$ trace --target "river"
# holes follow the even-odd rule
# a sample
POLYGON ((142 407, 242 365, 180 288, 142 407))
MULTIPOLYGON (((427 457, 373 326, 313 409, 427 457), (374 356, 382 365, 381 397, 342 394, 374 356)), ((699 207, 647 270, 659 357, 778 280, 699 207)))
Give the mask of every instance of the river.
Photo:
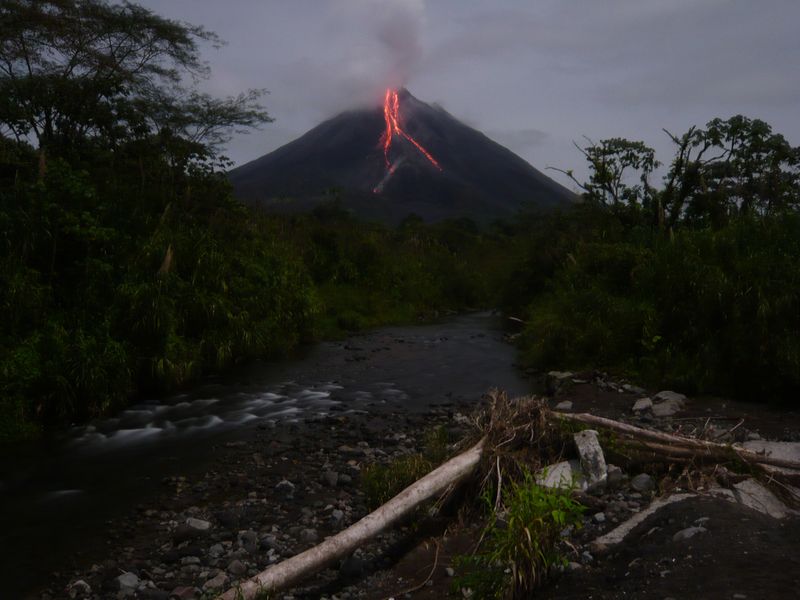
POLYGON ((515 350, 504 341, 500 318, 485 313, 461 316, 435 324, 378 329, 343 341, 321 343, 307 349, 299 358, 273 363, 255 363, 196 385, 191 391, 156 400, 142 400, 112 418, 67 431, 56 440, 33 448, 19 448, 3 457, 0 466, 0 585, 5 598, 25 597, 53 571, 70 568, 76 552, 100 544, 106 523, 128 512, 154 492, 164 478, 203 470, 219 445, 243 437, 252 428, 268 421, 278 427, 286 422, 331 412, 383 410, 422 411, 435 404, 476 400, 491 387, 501 387, 513 394, 530 392, 529 384, 514 367, 515 350))

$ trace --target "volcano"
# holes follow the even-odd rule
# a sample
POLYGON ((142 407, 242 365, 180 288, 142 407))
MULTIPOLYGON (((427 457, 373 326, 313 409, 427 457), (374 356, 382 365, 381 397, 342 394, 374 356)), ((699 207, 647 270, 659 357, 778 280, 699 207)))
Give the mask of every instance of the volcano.
POLYGON ((324 122, 297 139, 272 152, 229 172, 236 196, 245 203, 272 211, 288 213, 304 212, 336 197, 344 208, 362 218, 394 224, 413 213, 430 222, 451 218, 468 217, 480 223, 511 217, 523 209, 549 209, 565 206, 575 201, 575 195, 543 174, 514 153, 458 120, 438 106, 420 101, 404 88, 396 91, 387 89, 383 107, 347 111, 324 122))

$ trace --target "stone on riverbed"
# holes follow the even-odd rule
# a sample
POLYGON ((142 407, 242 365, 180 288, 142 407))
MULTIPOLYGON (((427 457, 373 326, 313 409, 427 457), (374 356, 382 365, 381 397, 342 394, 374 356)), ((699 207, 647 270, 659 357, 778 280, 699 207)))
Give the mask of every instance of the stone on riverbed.
POLYGON ((672 391, 661 391, 653 397, 654 403, 651 409, 655 417, 667 417, 672 416, 677 413, 685 407, 686 396, 672 391))
POLYGON ((537 474, 536 479, 537 484, 541 486, 553 489, 559 488, 572 489, 578 489, 584 492, 588 487, 586 478, 582 470, 580 461, 576 460, 565 461, 548 466, 537 474))
POLYGON ((130 572, 126 572, 115 579, 120 593, 124 596, 132 596, 138 587, 139 583, 139 577, 135 574, 130 572))
POLYGON ((778 519, 782 519, 793 512, 788 507, 775 496, 771 491, 755 480, 751 478, 733 485, 733 495, 738 502, 753 509, 778 519))
POLYGON ((635 402, 631 410, 636 413, 645 411, 653 409, 653 401, 649 398, 645 397, 640 399, 635 402))
POLYGON ((574 434, 573 437, 580 460, 581 468, 586 478, 589 489, 595 489, 605 486, 607 479, 607 467, 602 449, 599 443, 597 431, 591 430, 585 430, 574 434))
POLYGON ((655 487, 655 481, 651 476, 645 473, 643 473, 638 475, 631 480, 631 487, 635 490, 641 493, 650 493, 654 491, 655 487))
POLYGON ((216 576, 206 581, 203 585, 203 590, 207 592, 208 591, 214 591, 219 590, 227 586, 228 580, 228 576, 221 570, 216 576))
POLYGON ((679 542, 687 540, 691 538, 700 533, 704 533, 707 531, 704 527, 698 526, 693 526, 684 529, 676 533, 673 537, 673 541, 679 542))

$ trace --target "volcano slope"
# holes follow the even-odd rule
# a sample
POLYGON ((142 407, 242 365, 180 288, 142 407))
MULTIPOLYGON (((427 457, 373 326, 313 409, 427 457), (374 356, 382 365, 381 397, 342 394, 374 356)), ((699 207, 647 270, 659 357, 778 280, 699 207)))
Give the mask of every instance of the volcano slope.
MULTIPOLYGON (((334 198, 358 217, 395 224, 412 212, 429 222, 452 218, 467 217, 482 223, 512 216, 522 209, 550 209, 567 206, 576 200, 574 194, 543 174, 511 151, 453 117, 441 107, 421 102, 404 88, 396 92, 397 114, 381 107, 348 111, 324 122, 296 140, 264 156, 231 171, 229 175, 237 197, 245 203, 272 211, 288 213, 304 212, 334 198), (400 128, 386 127, 396 115, 400 128), (388 148, 386 143, 387 135, 393 131, 388 148)), ((389 90, 386 102, 395 92, 389 90)))

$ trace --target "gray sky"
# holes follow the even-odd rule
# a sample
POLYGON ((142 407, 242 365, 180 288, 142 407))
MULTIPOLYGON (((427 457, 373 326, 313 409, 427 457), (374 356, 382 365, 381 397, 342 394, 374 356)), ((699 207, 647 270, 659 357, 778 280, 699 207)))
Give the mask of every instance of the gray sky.
MULTIPOLYGON (((571 140, 623 137, 642 140, 656 148, 659 160, 668 162, 673 152, 662 126, 678 134, 714 118, 742 114, 767 121, 794 145, 800 145, 800 0, 227 0, 138 0, 161 15, 206 26, 228 42, 224 48, 205 52, 214 75, 203 87, 218 95, 232 95, 246 88, 267 88, 270 92, 265 103, 275 122, 250 135, 236 136, 227 153, 238 164, 254 159, 293 139, 340 110, 377 101, 385 86, 405 84, 420 100, 439 103, 453 115, 490 135, 542 170, 551 165, 587 173, 571 140)), ((568 185, 562 176, 551 171, 547 174, 568 185)))

